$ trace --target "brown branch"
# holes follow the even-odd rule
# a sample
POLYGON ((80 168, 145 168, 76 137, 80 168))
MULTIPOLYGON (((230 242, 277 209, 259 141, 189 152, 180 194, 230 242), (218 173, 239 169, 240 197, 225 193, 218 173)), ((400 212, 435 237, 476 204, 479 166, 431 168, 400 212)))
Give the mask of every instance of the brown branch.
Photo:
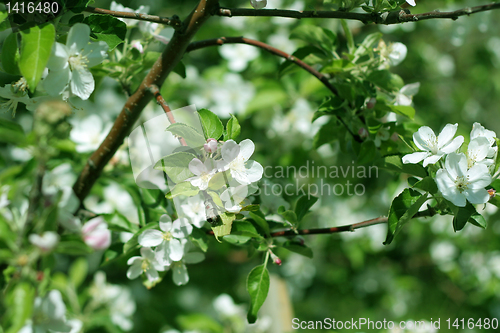
MULTIPOLYGON (((191 43, 185 52, 190 52, 201 48, 213 46, 220 46, 224 44, 233 44, 238 43, 250 45, 263 49, 274 55, 281 57, 294 63, 307 71, 313 75, 325 85, 333 94, 338 96, 338 91, 330 82, 326 76, 296 57, 271 46, 265 43, 255 40, 243 37, 219 37, 221 38, 209 39, 191 43)), ((339 115, 336 116, 353 138, 358 142, 363 142, 360 136, 352 132, 347 125, 339 115)))
POLYGON ((411 14, 408 10, 380 13, 358 13, 338 11, 300 11, 276 9, 258 9, 230 8, 219 8, 215 15, 228 17, 239 16, 283 17, 300 19, 303 18, 331 18, 357 20, 366 24, 370 23, 381 24, 394 24, 432 19, 451 19, 455 20, 459 17, 500 8, 500 3, 491 3, 491 4, 469 7, 449 12, 442 12, 436 11, 417 14, 411 14))
POLYGON ((190 52, 202 48, 212 46, 219 46, 225 44, 235 44, 237 43, 246 44, 258 47, 265 50, 274 55, 281 57, 294 63, 309 72, 321 81, 333 94, 338 95, 338 92, 336 88, 332 86, 327 77, 302 61, 294 56, 284 52, 265 43, 255 40, 243 37, 219 37, 221 38, 209 39, 191 43, 185 52, 190 52))
POLYGON ((136 19, 136 20, 152 22, 174 27, 174 29, 180 28, 182 23, 179 17, 175 15, 171 18, 152 15, 145 14, 141 13, 130 12, 116 11, 99 8, 89 6, 85 8, 85 11, 92 13, 99 14, 103 14, 110 15, 114 17, 128 19, 136 19))
MULTIPOLYGON (((153 94, 156 99, 158 104, 162 107, 168 118, 170 123, 172 124, 176 123, 175 119, 172 112, 170 108, 162 96, 157 85, 152 85, 148 88, 153 94)), ((179 141, 183 146, 187 146, 187 144, 184 138, 180 137, 179 136, 179 141)))
POLYGON ((387 223, 388 217, 379 217, 373 219, 349 225, 327 228, 310 229, 294 230, 286 230, 275 232, 270 234, 270 237, 289 236, 301 235, 322 234, 328 234, 344 232, 348 231, 351 232, 355 231, 357 229, 379 224, 387 223))
POLYGON ((104 167, 122 144, 126 136, 129 134, 143 109, 148 103, 152 99, 153 95, 149 89, 150 85, 155 85, 160 86, 173 69, 182 58, 189 43, 192 38, 205 21, 210 17, 210 12, 219 5, 217 0, 200 0, 199 4, 183 22, 181 28, 176 30, 172 38, 135 93, 129 97, 107 136, 96 151, 92 154, 73 187, 74 191, 79 199, 83 202, 84 198, 88 195, 92 187, 100 175, 104 167))

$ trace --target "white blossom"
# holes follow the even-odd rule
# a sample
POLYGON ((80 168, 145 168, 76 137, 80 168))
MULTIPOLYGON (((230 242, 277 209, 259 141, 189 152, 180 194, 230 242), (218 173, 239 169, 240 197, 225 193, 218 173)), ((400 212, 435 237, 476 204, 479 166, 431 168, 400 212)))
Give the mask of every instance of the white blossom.
POLYGON ((145 273, 147 278, 150 282, 155 282, 159 280, 159 276, 158 271, 164 271, 165 269, 164 265, 160 264, 157 259, 155 253, 151 248, 144 247, 140 249, 141 256, 135 256, 130 258, 126 263, 130 266, 127 272, 127 277, 130 279, 134 279, 143 273, 145 273))
POLYGON ((187 253, 181 261, 173 262, 170 267, 172 270, 172 274, 173 282, 177 285, 182 285, 186 284, 189 280, 188 272, 187 271, 186 264, 194 264, 203 261, 205 257, 203 253, 199 252, 190 252, 192 253, 187 253))
POLYGON ((76 143, 76 148, 77 152, 82 153, 92 152, 96 150, 104 139, 110 128, 112 124, 105 124, 102 120, 98 115, 92 114, 84 119, 73 123, 73 127, 70 133, 70 139, 76 143))
POLYGON ((467 165, 467 157, 462 153, 450 153, 445 160, 445 168, 439 170, 436 174, 436 182, 439 190, 443 195, 444 198, 450 201, 457 206, 464 207, 467 201, 473 204, 482 204, 487 202, 490 196, 485 187, 491 183, 492 179, 485 164, 477 164, 468 170, 467 165))
POLYGON ((247 68, 248 63, 258 57, 259 51, 254 47, 250 45, 240 44, 223 44, 219 49, 221 56, 228 61, 228 65, 229 69, 236 72, 240 72, 247 68))
MULTIPOLYGON (((149 11, 149 6, 145 6, 141 5, 137 10, 130 9, 132 8, 125 7, 121 4, 117 3, 114 1, 112 1, 110 7, 111 10, 116 11, 126 12, 133 13, 138 13, 147 14, 149 11)), ((126 23, 127 27, 132 27, 136 26, 139 21, 137 20, 131 19, 117 18, 120 20, 126 23)))
POLYGON ((489 141, 490 147, 488 151, 487 157, 490 158, 495 158, 498 148, 497 146, 493 147, 496 141, 496 133, 493 131, 485 129, 480 123, 476 122, 473 125, 470 135, 470 137, 471 141, 479 137, 484 137, 489 141))
POLYGON ((42 235, 32 234, 29 237, 29 241, 34 245, 41 249, 41 250, 46 252, 51 250, 56 247, 59 241, 59 235, 55 232, 49 231, 45 231, 42 235))
POLYGON ((387 46, 383 40, 380 40, 377 50, 379 51, 383 66, 396 66, 400 64, 406 57, 407 53, 407 47, 403 44, 399 42, 391 43, 387 46))
POLYGON ((218 167, 220 171, 224 171, 229 170, 233 179, 234 179, 241 184, 246 185, 257 181, 262 178, 263 168, 257 161, 249 160, 255 149, 255 144, 249 139, 245 139, 238 144, 233 140, 227 140, 221 148, 222 160, 218 161, 218 167))
POLYGON ((210 158, 207 159, 203 162, 197 158, 193 158, 189 164, 189 169, 195 176, 187 179, 192 185, 197 187, 201 190, 207 190, 208 186, 210 180, 215 174, 217 170, 215 166, 215 161, 210 158))
POLYGON ((440 160, 442 156, 453 152, 460 148, 464 140, 463 136, 460 136, 453 138, 457 130, 458 124, 447 124, 437 138, 431 128, 424 126, 420 127, 418 131, 414 133, 413 140, 415 144, 422 152, 417 152, 403 156, 403 163, 417 163, 424 160, 423 166, 425 167, 429 164, 433 164, 440 160))
POLYGON ((472 139, 468 145, 467 153, 466 153, 468 165, 467 167, 470 168, 476 164, 476 163, 480 163, 484 164, 488 166, 494 163, 492 159, 486 159, 490 148, 490 143, 486 137, 477 137, 474 139, 472 139))
POLYGON ((235 213, 239 213, 243 207, 247 204, 249 204, 248 200, 245 200, 248 196, 254 193, 258 190, 258 186, 240 185, 235 187, 230 187, 223 192, 220 196, 221 200, 224 202, 224 207, 228 212, 235 213))
POLYGON ((420 82, 418 82, 414 83, 408 84, 402 87, 400 91, 396 94, 394 105, 410 106, 412 104, 412 100, 413 96, 417 94, 419 90, 420 86, 420 82))
POLYGON ((70 30, 67 39, 66 45, 56 42, 53 48, 53 52, 47 64, 49 69, 49 73, 43 81, 43 85, 45 89, 50 95, 57 96, 61 94, 69 87, 70 92, 84 100, 89 98, 95 87, 94 78, 88 69, 101 63, 107 55, 108 46, 105 42, 101 41, 97 43, 89 43, 90 29, 86 24, 76 23, 70 30))
POLYGON ((70 332, 73 328, 66 319, 66 307, 62 299, 61 293, 57 290, 52 290, 43 298, 39 297, 35 298, 33 312, 32 320, 29 320, 28 323, 19 330, 19 333, 34 333, 51 331, 62 332, 70 332))
POLYGON ((191 222, 195 226, 201 229, 206 222, 205 207, 204 200, 197 196, 192 196, 194 197, 189 197, 185 203, 180 206, 183 212, 191 222))
POLYGON ((153 229, 149 229, 145 231, 140 235, 138 240, 140 245, 146 247, 153 247, 157 246, 156 251, 156 258, 162 265, 166 266, 170 265, 172 261, 177 261, 181 260, 184 254, 184 245, 182 241, 191 233, 193 228, 186 218, 179 218, 172 223, 171 218, 165 214, 160 217, 160 221, 159 223, 161 231, 153 229))
POLYGON ((416 6, 415 0, 406 0, 406 2, 412 6, 416 6))

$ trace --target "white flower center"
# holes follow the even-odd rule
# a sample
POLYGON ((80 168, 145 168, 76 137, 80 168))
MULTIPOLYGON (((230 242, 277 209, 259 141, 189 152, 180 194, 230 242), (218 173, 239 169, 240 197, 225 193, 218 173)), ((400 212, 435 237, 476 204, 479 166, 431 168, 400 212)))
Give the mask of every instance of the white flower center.
POLYGON ((466 190, 467 190, 470 183, 468 177, 469 176, 459 176, 455 181, 455 185, 459 192, 461 193, 466 190))
POLYGON ((88 59, 87 57, 82 55, 83 54, 76 54, 78 55, 74 55, 70 56, 68 61, 70 66, 71 71, 76 70, 87 69, 88 59))
POLYGON ((237 172, 244 172, 245 170, 244 160, 243 157, 239 156, 229 163, 229 168, 237 172))
POLYGON ((170 241, 172 238, 172 236, 170 232, 163 232, 162 236, 165 241, 170 241))
POLYGON ((437 137, 435 135, 431 135, 428 140, 425 140, 425 142, 428 148, 429 148, 433 155, 435 155, 437 154, 439 150, 437 137))
POLYGON ((147 259, 145 259, 142 261, 141 268, 143 272, 147 271, 150 267, 151 266, 149 260, 147 259))

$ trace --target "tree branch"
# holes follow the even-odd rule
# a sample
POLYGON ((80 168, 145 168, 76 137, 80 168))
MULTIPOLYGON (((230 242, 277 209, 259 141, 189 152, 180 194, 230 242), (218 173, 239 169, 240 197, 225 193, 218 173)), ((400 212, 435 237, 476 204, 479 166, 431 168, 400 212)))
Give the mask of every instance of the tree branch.
POLYGON ((171 18, 152 15, 145 14, 141 13, 130 12, 116 11, 99 8, 89 6, 85 8, 85 11, 92 13, 99 14, 104 14, 119 18, 132 19, 157 23, 166 25, 171 26, 175 29, 180 28, 182 23, 179 17, 175 15, 171 18))
MULTIPOLYGON (((238 43, 250 45, 263 49, 274 55, 281 57, 296 64, 310 73, 323 83, 333 94, 338 96, 338 90, 332 85, 327 77, 299 59, 292 55, 286 53, 265 43, 255 40, 243 37, 219 37, 221 38, 210 39, 194 42, 189 45, 186 52, 190 52, 201 48, 213 46, 220 46, 224 44, 233 44, 238 43)), ((344 125, 347 130, 357 142, 363 142, 360 136, 352 132, 350 129, 340 116, 336 115, 340 122, 344 125)))
POLYGON ((228 17, 241 16, 278 17, 297 18, 295 19, 308 18, 330 18, 356 20, 360 21, 366 24, 370 23, 381 24, 394 24, 432 19, 451 19, 455 20, 459 17, 476 13, 500 8, 500 3, 491 3, 491 4, 469 7, 449 12, 442 12, 436 11, 417 14, 412 14, 407 10, 403 10, 391 12, 377 13, 358 13, 338 11, 300 11, 276 9, 257 9, 235 8, 219 8, 215 15, 228 17))
POLYGON ((265 43, 255 40, 243 37, 219 37, 221 38, 210 39, 194 42, 189 45, 186 52, 189 52, 206 47, 215 46, 220 46, 224 44, 246 44, 261 48, 274 55, 276 55, 292 62, 309 72, 321 81, 333 94, 338 95, 338 92, 336 88, 332 86, 327 77, 302 61, 292 55, 286 53, 265 43))
POLYGON ((151 85, 161 86, 164 81, 183 56, 188 45, 191 39, 206 20, 210 17, 210 13, 218 6, 218 0, 200 0, 199 4, 183 22, 181 27, 176 30, 172 38, 135 93, 129 97, 107 136, 96 151, 92 154, 78 178, 73 188, 76 195, 82 202, 89 193, 93 185, 100 175, 104 167, 122 144, 126 136, 130 133, 140 114, 153 96, 150 90, 151 85))

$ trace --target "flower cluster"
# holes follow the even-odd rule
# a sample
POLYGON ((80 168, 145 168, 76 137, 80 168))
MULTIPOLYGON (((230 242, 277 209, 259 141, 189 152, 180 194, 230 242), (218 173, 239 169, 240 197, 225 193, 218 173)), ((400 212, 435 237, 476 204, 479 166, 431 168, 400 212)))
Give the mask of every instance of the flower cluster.
POLYGON ((136 256, 132 257, 128 260, 128 264, 132 266, 127 270, 127 278, 134 279, 144 273, 149 282, 156 283, 160 278, 158 273, 172 269, 173 273, 173 281, 178 285, 182 285, 187 283, 189 279, 185 263, 198 263, 204 259, 204 254, 197 252, 188 253, 189 245, 187 237, 191 234, 193 227, 186 218, 180 218, 172 222, 168 215, 162 215, 159 224, 160 230, 152 229, 145 230, 139 237, 138 241, 141 246, 141 256, 136 256))
POLYGON ((447 124, 438 136, 427 126, 421 127, 413 136, 413 140, 420 152, 414 152, 403 157, 403 163, 418 163, 423 160, 423 166, 432 165, 440 161, 441 167, 435 174, 435 179, 439 190, 445 199, 460 207, 465 207, 467 200, 472 204, 483 204, 489 200, 491 194, 484 188, 492 182, 492 174, 495 170, 495 162, 498 149, 496 145, 496 133, 486 129, 476 122, 473 126, 470 136, 470 141, 465 152, 458 152, 464 141, 463 136, 454 137, 457 130, 458 124, 447 124), (441 160, 444 159, 444 166, 441 160))
POLYGON ((253 193, 249 185, 260 180, 263 174, 263 167, 257 162, 250 159, 255 149, 254 143, 248 139, 242 141, 238 144, 233 140, 229 140, 223 143, 219 143, 214 139, 208 139, 204 147, 205 154, 206 158, 204 162, 197 158, 193 158, 189 164, 189 169, 195 176, 187 179, 192 185, 203 191, 208 190, 211 180, 215 177, 221 177, 225 184, 222 188, 222 192, 220 197, 224 203, 224 209, 230 212, 237 213, 241 211, 244 200, 248 195, 253 193))

